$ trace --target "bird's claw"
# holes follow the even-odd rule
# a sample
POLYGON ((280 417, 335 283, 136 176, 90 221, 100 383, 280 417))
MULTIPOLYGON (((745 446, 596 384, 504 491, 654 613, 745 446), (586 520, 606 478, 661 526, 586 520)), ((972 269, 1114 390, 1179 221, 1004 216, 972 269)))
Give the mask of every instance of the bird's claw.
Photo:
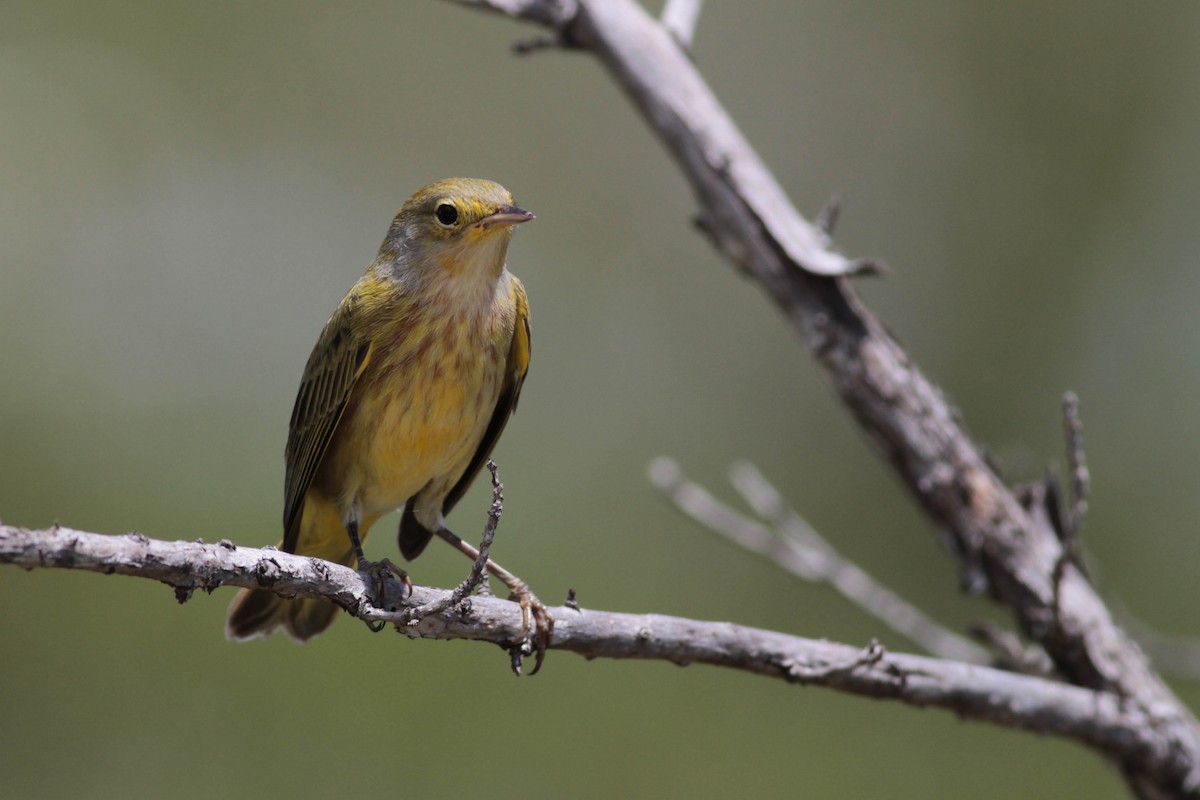
POLYGON ((510 647, 513 672, 520 677, 522 673, 522 661, 525 656, 534 655, 535 665, 529 674, 534 675, 540 670, 549 644, 554 625, 554 620, 547 608, 526 585, 521 584, 512 588, 511 599, 519 603, 522 613, 522 637, 510 647))
MULTIPOLYGON (((366 583, 369 602, 377 608, 394 611, 412 594, 413 584, 406 571, 387 559, 376 562, 371 562, 364 559, 358 563, 358 570, 366 583), (399 594, 398 602, 391 602, 397 599, 394 591, 389 593, 390 579, 393 575, 399 579, 403 587, 399 594)), ((371 622, 367 621, 367 626, 373 632, 379 632, 387 625, 382 621, 371 622)))

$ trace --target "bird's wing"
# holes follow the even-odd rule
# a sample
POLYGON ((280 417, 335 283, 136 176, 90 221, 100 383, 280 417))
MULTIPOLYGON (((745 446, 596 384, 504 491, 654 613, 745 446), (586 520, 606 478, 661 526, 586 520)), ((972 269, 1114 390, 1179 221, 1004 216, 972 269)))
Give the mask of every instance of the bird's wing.
POLYGON ((520 392, 529 366, 531 341, 529 308, 526 293, 520 281, 513 276, 512 281, 515 303, 515 317, 513 334, 507 358, 505 378, 495 407, 486 430, 466 470, 447 495, 443 503, 443 514, 448 514, 466 492, 491 453, 511 415, 516 408, 520 392))
POLYGON ((285 453, 286 464, 283 551, 292 552, 297 543, 304 498, 342 416, 353 388, 370 359, 371 341, 356 333, 363 309, 356 292, 351 292, 341 303, 326 324, 308 360, 294 406, 285 453))

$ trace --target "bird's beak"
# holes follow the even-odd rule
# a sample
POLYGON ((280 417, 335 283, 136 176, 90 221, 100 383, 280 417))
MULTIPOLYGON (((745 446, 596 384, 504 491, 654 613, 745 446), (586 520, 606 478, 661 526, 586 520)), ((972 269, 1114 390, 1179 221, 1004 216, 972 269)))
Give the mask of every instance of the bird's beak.
POLYGON ((535 215, 518 207, 510 205, 501 205, 491 214, 483 218, 475 224, 479 227, 485 229, 496 227, 509 227, 535 219, 535 215))

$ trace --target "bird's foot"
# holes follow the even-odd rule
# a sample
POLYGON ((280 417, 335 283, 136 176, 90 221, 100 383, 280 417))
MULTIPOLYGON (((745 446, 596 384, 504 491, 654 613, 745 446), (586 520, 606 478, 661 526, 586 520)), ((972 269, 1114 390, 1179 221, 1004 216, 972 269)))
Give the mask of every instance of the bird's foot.
MULTIPOLYGON (((406 571, 387 559, 376 562, 361 559, 358 564, 358 571, 367 585, 368 600, 378 608, 394 612, 403 604, 404 600, 412 594, 413 584, 406 571), (390 579, 394 576, 400 580, 400 586, 398 591, 390 579)), ((365 623, 372 632, 380 632, 387 624, 382 621, 365 623)))
POLYGON ((510 599, 519 603, 522 613, 522 637, 510 646, 514 674, 521 675, 523 658, 534 654, 535 664, 529 675, 536 674, 541 668, 554 626, 554 620, 547 608, 524 582, 517 582, 509 586, 511 592, 510 599))

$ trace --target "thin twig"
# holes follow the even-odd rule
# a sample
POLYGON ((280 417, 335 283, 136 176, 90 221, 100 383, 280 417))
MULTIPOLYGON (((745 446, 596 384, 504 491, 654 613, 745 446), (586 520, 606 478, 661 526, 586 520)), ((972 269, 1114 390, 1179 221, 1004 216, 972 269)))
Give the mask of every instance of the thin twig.
POLYGON ((518 40, 513 43, 511 47, 514 54, 520 56, 525 56, 530 55, 548 50, 559 48, 563 43, 557 38, 549 36, 537 36, 532 38, 518 40))
POLYGON ((751 519, 722 503, 701 486, 685 478, 678 464, 671 459, 659 458, 652 462, 649 472, 652 482, 671 499, 680 510, 704 526, 752 552, 770 559, 782 568, 810 582, 826 583, 866 612, 936 656, 976 664, 987 664, 992 661, 988 652, 943 626, 878 582, 858 566, 838 553, 832 546, 793 511, 784 505, 776 489, 750 464, 742 462, 730 469, 732 482, 758 515, 769 522, 770 526, 751 519))
POLYGON ((498 477, 498 469, 493 459, 488 459, 485 464, 490 473, 493 493, 493 498, 478 550, 479 553, 464 581, 448 594, 426 604, 405 609, 401 621, 396 623, 397 630, 401 632, 403 627, 415 625, 423 618, 432 614, 437 614, 452 606, 456 606, 472 594, 476 588, 485 585, 486 569, 491 547, 503 509, 503 486, 498 477))
POLYGON ((1139 643, 1157 668, 1169 675, 1194 681, 1200 681, 1200 641, 1191 637, 1163 633, 1143 621, 1122 602, 1111 598, 1109 602, 1121 623, 1139 643))
POLYGON ((992 662, 993 666, 1030 675, 1049 676, 1053 674, 1053 666, 1044 650, 1036 646, 1032 647, 1026 646, 1017 634, 989 622, 974 622, 970 627, 970 633, 978 640, 986 644, 994 656, 992 662))
POLYGON ((1087 508, 1090 485, 1090 474, 1087 466, 1082 439, 1082 425, 1078 396, 1073 392, 1066 392, 1062 401, 1064 431, 1070 492, 1067 509, 1065 516, 1065 535, 1075 542, 1087 508))
POLYGON ((669 31, 683 49, 690 51, 698 18, 703 4, 703 0, 667 0, 660 17, 662 25, 669 31))
POLYGON ((1079 399, 1074 392, 1066 392, 1062 400, 1062 407, 1065 447, 1068 473, 1065 498, 1053 473, 1046 479, 1047 497, 1046 510, 1058 518, 1056 528, 1062 545, 1062 551, 1053 570, 1054 597, 1056 608, 1061 602, 1061 580, 1068 566, 1073 566, 1085 579, 1091 577, 1087 569, 1081 541, 1081 526, 1086 510, 1090 479, 1083 447, 1079 399))
POLYGON ((844 199, 842 193, 834 193, 814 217, 813 224, 827 235, 832 236, 834 232, 839 219, 844 199))
POLYGON ((784 503, 779 492, 752 463, 742 461, 734 464, 730 472, 731 482, 754 511, 761 517, 771 523, 776 534, 794 550, 823 554, 825 579, 840 593, 895 630, 911 639, 931 654, 972 663, 990 663, 988 653, 938 622, 877 581, 855 563, 843 556, 803 518, 791 507, 784 503))

